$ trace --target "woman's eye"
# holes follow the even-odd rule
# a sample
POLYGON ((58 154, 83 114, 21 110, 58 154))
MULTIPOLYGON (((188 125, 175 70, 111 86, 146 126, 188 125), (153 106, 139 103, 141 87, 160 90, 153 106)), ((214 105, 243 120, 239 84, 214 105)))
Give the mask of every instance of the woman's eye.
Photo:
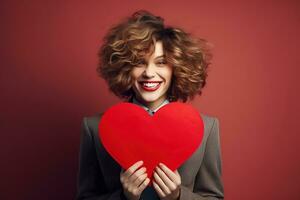
POLYGON ((145 66, 146 64, 146 62, 144 61, 139 61, 137 64, 137 66, 145 66))
POLYGON ((166 61, 163 60, 158 62, 159 65, 163 65, 167 64, 166 61))

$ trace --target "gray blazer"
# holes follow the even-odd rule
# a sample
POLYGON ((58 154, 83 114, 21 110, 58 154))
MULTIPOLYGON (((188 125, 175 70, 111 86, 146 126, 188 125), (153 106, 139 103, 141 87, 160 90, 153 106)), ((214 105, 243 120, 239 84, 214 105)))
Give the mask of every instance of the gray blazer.
MULTIPOLYGON (((126 199, 123 193, 122 186, 120 182, 120 177, 121 167, 107 152, 102 145, 98 135, 98 125, 101 118, 101 114, 89 117, 84 117, 82 125, 80 148, 79 156, 78 187, 76 199, 79 200, 121 200, 126 199)), ((204 136, 201 145, 185 163, 178 168, 178 171, 181 176, 181 189, 180 200, 204 200, 223 199, 224 197, 223 186, 221 175, 221 157, 219 133, 219 121, 216 117, 212 117, 202 114, 200 114, 204 122, 204 136)))

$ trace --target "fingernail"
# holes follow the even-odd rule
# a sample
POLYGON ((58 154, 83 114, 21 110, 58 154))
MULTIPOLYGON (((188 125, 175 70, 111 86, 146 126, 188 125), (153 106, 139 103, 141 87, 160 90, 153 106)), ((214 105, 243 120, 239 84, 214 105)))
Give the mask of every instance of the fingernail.
POLYGON ((162 167, 164 165, 161 163, 159 163, 159 166, 162 167))

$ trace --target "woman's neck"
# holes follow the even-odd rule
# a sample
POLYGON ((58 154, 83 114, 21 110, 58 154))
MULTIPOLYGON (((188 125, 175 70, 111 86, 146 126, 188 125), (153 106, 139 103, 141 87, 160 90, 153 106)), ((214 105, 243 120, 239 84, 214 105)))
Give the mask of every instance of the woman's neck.
POLYGON ((138 101, 142 104, 148 108, 153 111, 159 107, 167 98, 168 97, 163 96, 161 97, 155 101, 153 102, 148 102, 144 101, 141 99, 137 97, 135 97, 137 101, 138 101))

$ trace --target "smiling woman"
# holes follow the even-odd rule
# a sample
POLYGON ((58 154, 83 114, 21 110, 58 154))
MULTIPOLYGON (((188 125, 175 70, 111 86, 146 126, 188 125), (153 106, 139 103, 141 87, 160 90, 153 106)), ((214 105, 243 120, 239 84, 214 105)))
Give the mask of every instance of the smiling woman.
POLYGON ((153 110, 159 106, 167 97, 167 92, 169 87, 171 83, 172 73, 173 70, 171 65, 165 61, 164 54, 163 45, 161 41, 157 41, 154 46, 154 52, 145 59, 147 60, 133 67, 131 74, 133 82, 134 82, 133 87, 134 92, 136 99, 143 103, 149 108, 153 110))
POLYGON ((133 78, 130 74, 132 70, 136 66, 153 64, 153 60, 149 64, 149 57, 153 56, 153 53, 160 56, 164 55, 164 57, 157 60, 155 64, 159 66, 167 64, 172 67, 172 80, 167 95, 170 101, 182 100, 184 102, 192 98, 197 94, 201 95, 202 89, 206 84, 207 70, 211 57, 210 49, 208 43, 203 39, 194 38, 189 34, 179 28, 165 26, 162 18, 154 15, 146 11, 139 11, 134 14, 123 22, 110 29, 104 39, 102 47, 99 52, 100 62, 97 69, 99 75, 106 80, 110 88, 115 94, 123 99, 128 99, 133 97, 135 93, 132 86, 133 78), (155 52, 157 46, 159 49, 155 52))
MULTIPOLYGON (((181 29, 164 25, 163 19, 146 11, 138 11, 127 19, 110 29, 104 38, 102 46, 99 52, 99 64, 97 68, 98 74, 106 80, 111 91, 123 100, 140 106, 146 110, 151 116, 161 108, 171 102, 191 100, 197 94, 201 95, 202 90, 206 83, 208 65, 210 64, 211 55, 206 41, 202 39, 196 39, 181 29)), ((219 122, 217 118, 201 114, 204 125, 204 136, 201 144, 189 159, 176 170, 172 171, 165 163, 158 163, 152 177, 148 177, 147 170, 143 165, 143 161, 138 161, 127 169, 122 169, 120 165, 114 161, 105 149, 99 136, 98 124, 101 120, 102 114, 84 118, 82 128, 79 171, 78 176, 78 190, 77 199, 121 200, 154 200, 158 199, 169 200, 188 200, 197 199, 202 200, 223 199, 223 185, 221 177, 221 156, 219 136, 219 122), (151 183, 149 178, 154 179, 151 183)), ((180 116, 175 115, 181 122, 185 116, 180 116)), ((195 132, 194 125, 191 132, 195 132)), ((182 127, 185 131, 187 126, 182 127)))

